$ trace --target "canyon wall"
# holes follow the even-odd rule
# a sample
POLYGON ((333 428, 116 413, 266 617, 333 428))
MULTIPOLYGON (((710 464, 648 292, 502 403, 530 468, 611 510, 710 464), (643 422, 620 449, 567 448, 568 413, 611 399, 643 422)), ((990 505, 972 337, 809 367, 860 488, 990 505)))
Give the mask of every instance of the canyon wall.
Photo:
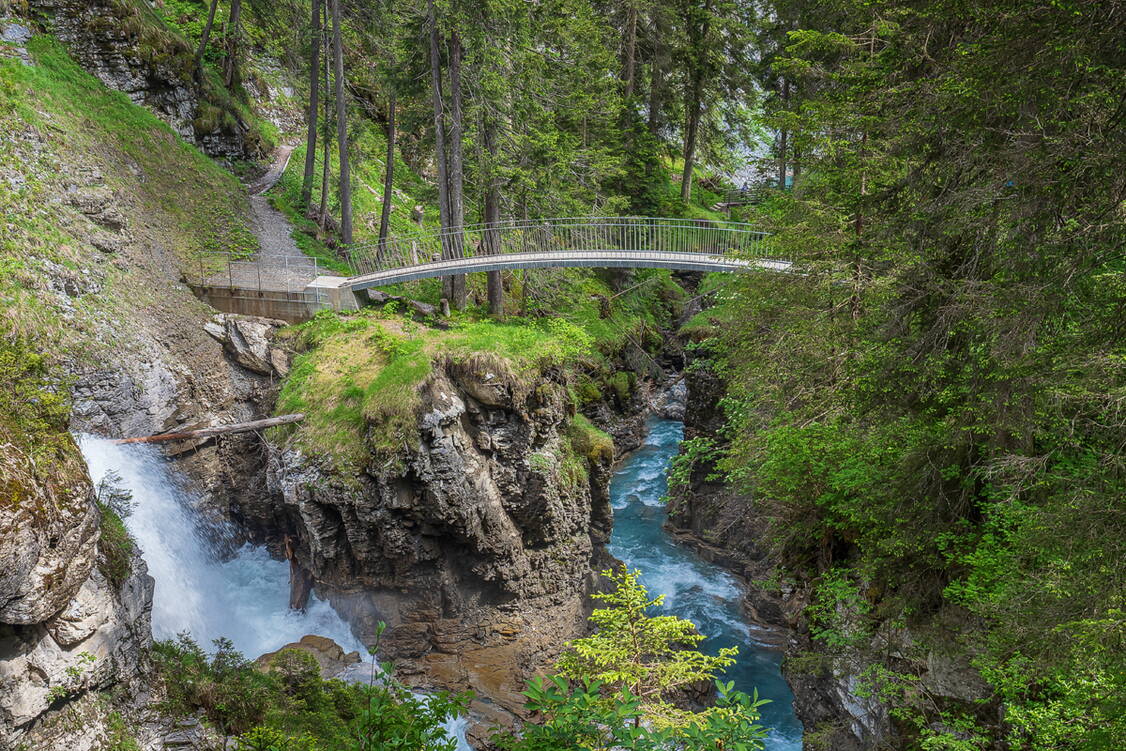
POLYGON ((34 458, 10 440, 0 440, 0 477, 3 485, 0 506, 0 637, 0 742, 33 750, 66 747, 77 750, 101 747, 103 728, 96 722, 74 724, 64 712, 64 706, 94 692, 118 685, 128 694, 142 690, 137 681, 145 674, 145 651, 151 642, 150 615, 153 584, 140 557, 133 551, 126 572, 106 565, 114 551, 107 549, 101 534, 102 518, 80 453, 69 437, 64 437, 59 455, 45 465, 42 456, 34 458))
POLYGON ((267 477, 270 499, 240 503, 232 515, 267 540, 287 539, 296 568, 315 581, 318 594, 329 598, 367 644, 373 642, 378 621, 388 622, 380 653, 395 661, 398 675, 422 688, 471 689, 479 696, 474 708, 478 717, 519 710, 526 679, 551 663, 564 641, 584 631, 590 590, 596 585, 596 571, 609 564, 603 547, 612 525, 608 486, 613 447, 607 436, 577 423, 562 372, 552 368, 516 377, 480 358, 438 358, 420 390, 422 403, 416 412, 418 438, 394 461, 374 456, 355 472, 342 472, 320 457, 295 448, 292 441, 271 443, 267 477))
POLYGON ((67 49, 83 68, 97 77, 108 87, 124 93, 136 104, 144 106, 164 120, 182 137, 213 157, 235 160, 251 159, 262 154, 263 144, 247 122, 216 93, 211 92, 203 82, 196 79, 193 68, 194 52, 186 42, 167 32, 151 18, 152 8, 127 0, 30 0, 29 7, 47 20, 47 29, 66 45, 67 49))

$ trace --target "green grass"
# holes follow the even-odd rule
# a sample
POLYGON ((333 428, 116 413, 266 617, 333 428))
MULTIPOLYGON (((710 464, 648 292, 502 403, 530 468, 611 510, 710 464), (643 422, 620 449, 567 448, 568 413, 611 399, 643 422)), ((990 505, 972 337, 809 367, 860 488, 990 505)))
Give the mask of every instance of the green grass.
POLYGON ((91 148, 107 159, 126 157, 141 173, 123 170, 106 171, 107 182, 115 181, 114 187, 127 188, 145 203, 145 208, 166 214, 175 221, 182 241, 176 249, 187 258, 200 251, 224 251, 247 252, 257 245, 245 222, 246 204, 239 181, 189 144, 147 110, 132 103, 125 94, 107 89, 101 82, 81 69, 54 38, 37 35, 28 45, 38 65, 25 68, 14 63, 0 63, 0 79, 7 80, 17 92, 14 103, 17 117, 29 124, 66 133, 71 148, 91 148))
MULTIPOLYGON (((421 405, 420 389, 439 360, 480 373, 493 372, 511 384, 515 399, 535 386, 546 367, 561 367, 573 378, 572 401, 578 404, 598 402, 615 393, 620 404, 628 402, 640 374, 621 369, 620 354, 628 348, 656 354, 664 344, 660 331, 670 329, 683 306, 684 292, 666 270, 639 270, 624 290, 616 294, 600 274, 586 270, 568 270, 541 276, 531 314, 497 321, 478 308, 453 315, 449 331, 431 329, 400 315, 393 304, 381 310, 369 308, 355 314, 321 313, 309 322, 289 329, 285 334, 298 354, 279 398, 278 413, 306 413, 305 423, 274 432, 278 441, 291 437, 302 449, 350 472, 375 461, 385 467, 396 466, 418 441, 417 412, 421 405)), ((593 427, 580 421, 576 452, 584 456, 605 454, 607 442, 589 434, 593 427)))
POLYGON ((306 413, 303 424, 274 432, 276 440, 292 435, 304 451, 324 458, 338 468, 355 471, 374 460, 384 466, 394 466, 415 447, 418 439, 417 416, 422 403, 420 388, 434 371, 437 361, 479 372, 493 372, 515 392, 529 393, 540 384, 544 367, 577 367, 594 362, 593 340, 580 328, 564 320, 495 322, 462 317, 449 331, 429 329, 403 318, 369 309, 351 315, 323 312, 308 322, 285 332, 298 353, 278 400, 277 413, 306 413))
POLYGON ((44 350, 94 353, 121 344, 107 339, 97 317, 121 318, 125 307, 136 310, 154 291, 151 267, 107 263, 107 256, 86 243, 89 230, 59 198, 71 183, 101 182, 99 189, 115 196, 110 204, 127 216, 130 235, 164 250, 164 257, 183 268, 192 267, 207 254, 218 250, 247 255, 258 246, 248 224, 246 194, 236 178, 183 140, 158 118, 82 70, 55 38, 39 34, 28 45, 35 64, 27 67, 14 60, 0 59, 0 131, 18 136, 0 139, 0 172, 13 177, 0 192, 0 212, 4 217, 4 231, 0 233, 0 296, 10 328, 39 342, 44 350), (69 315, 64 324, 54 297, 41 293, 41 280, 49 263, 72 269, 81 278, 98 279, 98 292, 74 298, 77 315, 69 315))
MULTIPOLYGON (((352 146, 354 240, 358 243, 377 241, 381 213, 386 141, 382 132, 369 125, 355 134, 352 146)), ((272 203, 289 218, 296 228, 292 236, 303 253, 317 259, 322 265, 344 274, 354 273, 353 269, 327 244, 315 223, 306 218, 301 207, 301 195, 306 149, 302 142, 294 151, 286 170, 278 184, 269 193, 272 203)), ((397 153, 390 230, 392 236, 417 233, 421 227, 410 219, 415 205, 424 205, 423 229, 437 229, 439 225, 435 189, 411 170, 397 153)), ((397 286, 389 291, 405 292, 411 297, 436 303, 440 294, 440 284, 428 283, 415 283, 397 286)), ((331 175, 328 202, 329 211, 334 216, 339 216, 338 177, 338 156, 334 148, 330 160, 331 175)), ((318 147, 311 203, 315 206, 320 204, 321 173, 323 166, 322 151, 318 147)))
MULTIPOLYGON (((716 176, 707 174, 698 165, 693 174, 693 182, 690 200, 687 204, 682 202, 680 196, 680 180, 684 164, 683 158, 665 158, 664 164, 668 177, 666 184, 666 191, 662 201, 668 216, 705 220, 721 223, 729 221, 729 217, 722 211, 714 211, 712 207, 722 200, 722 194, 705 185, 705 181, 712 182, 717 180, 716 176)), ((722 178, 718 178, 719 183, 727 183, 722 178)), ((731 188, 736 186, 726 185, 731 188)))

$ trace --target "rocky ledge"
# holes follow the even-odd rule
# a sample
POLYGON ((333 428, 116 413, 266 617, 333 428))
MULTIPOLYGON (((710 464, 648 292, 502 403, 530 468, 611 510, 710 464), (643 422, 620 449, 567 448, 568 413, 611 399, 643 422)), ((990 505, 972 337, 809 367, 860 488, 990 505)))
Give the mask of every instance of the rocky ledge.
POLYGON ((596 571, 607 563, 603 547, 612 524, 608 487, 613 448, 607 436, 577 424, 563 374, 552 369, 516 378, 495 364, 471 357, 459 361, 436 358, 431 375, 420 386, 421 405, 417 412, 417 440, 394 462, 372 458, 360 471, 345 472, 295 447, 296 441, 269 446, 268 502, 244 502, 235 511, 245 526, 269 541, 288 537, 295 568, 315 581, 318 594, 329 598, 365 642, 372 642, 379 620, 390 624, 382 643, 383 655, 395 661, 400 678, 421 688, 472 689, 478 697, 474 711, 492 717, 520 710, 525 680, 552 660, 564 642, 582 632, 596 571))

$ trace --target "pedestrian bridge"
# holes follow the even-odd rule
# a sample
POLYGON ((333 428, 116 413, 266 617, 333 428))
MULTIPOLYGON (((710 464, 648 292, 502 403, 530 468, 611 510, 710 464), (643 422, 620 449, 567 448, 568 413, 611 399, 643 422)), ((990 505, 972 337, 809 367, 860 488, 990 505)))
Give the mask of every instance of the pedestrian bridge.
POLYGON ((367 300, 368 289, 414 280, 480 272, 563 267, 658 268, 705 272, 731 272, 753 270, 788 271, 791 262, 767 257, 766 233, 748 224, 672 218, 622 217, 576 217, 532 220, 515 220, 467 226, 452 232, 426 232, 389 238, 384 242, 354 244, 347 249, 348 275, 331 272, 312 258, 258 254, 250 258, 237 258, 229 254, 210 254, 199 259, 198 269, 188 269, 184 275, 196 294, 222 310, 302 321, 324 307, 353 308, 367 300))
POLYGON ((726 272, 757 268, 784 270, 790 267, 789 262, 763 258, 765 233, 747 224, 663 218, 625 217, 583 217, 511 221, 468 226, 458 231, 429 233, 391 238, 385 241, 350 246, 349 260, 358 273, 336 286, 358 292, 364 289, 420 279, 486 271, 570 267, 646 267, 708 272, 726 272))

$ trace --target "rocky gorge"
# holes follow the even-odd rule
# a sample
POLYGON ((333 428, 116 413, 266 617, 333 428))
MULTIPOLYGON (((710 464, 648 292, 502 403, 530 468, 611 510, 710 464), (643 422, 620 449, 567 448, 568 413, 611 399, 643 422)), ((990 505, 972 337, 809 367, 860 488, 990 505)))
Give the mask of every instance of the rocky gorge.
MULTIPOLYGON (((381 645, 402 679, 417 689, 474 690, 472 741, 483 747, 486 723, 507 723, 520 714, 526 680, 549 667, 566 641, 585 632, 598 571, 614 563, 606 548, 614 522, 609 487, 615 460, 641 444, 650 409, 686 422, 687 437, 717 435, 722 384, 694 368, 675 378, 683 358, 679 340, 668 330, 648 332, 664 344, 611 352, 604 377, 581 405, 569 362, 514 364, 506 358, 434 351, 406 418, 409 439, 386 451, 386 416, 365 414, 350 442, 362 461, 340 466, 295 433, 230 436, 170 443, 165 454, 192 490, 193 513, 227 526, 220 559, 249 540, 290 565, 290 605, 305 608, 312 594, 333 604, 361 643, 371 643, 381 620, 389 623, 381 645)), ((68 148, 52 126, 25 127, 9 137, 19 160, 0 165, 8 184, 27 179, 27 164, 43 164, 34 202, 47 212, 69 255, 45 260, 28 279, 36 299, 59 313, 53 330, 75 332, 71 341, 49 335, 73 384, 69 422, 54 431, 118 437, 148 435, 251 420, 278 412, 280 391, 293 380, 302 355, 280 321, 215 313, 182 284, 183 246, 214 244, 213 227, 236 215, 221 243, 237 244, 245 202, 242 188, 175 154, 168 136, 146 162, 141 151, 68 148), (207 231, 185 240, 184 219, 163 200, 194 169, 218 186, 213 205, 192 207, 187 223, 207 231)), ((152 581, 135 550, 126 575, 115 579, 103 572, 102 519, 90 480, 71 441, 48 482, 16 448, 5 448, 3 476, 16 478, 15 503, 0 508, 0 529, 5 541, 0 567, 0 738, 35 749, 97 749, 112 737, 114 711, 140 718, 153 698, 146 650, 151 643, 152 581)), ((254 156, 260 148, 237 120, 217 129, 200 116, 211 104, 173 58, 153 60, 137 16, 119 15, 117 4, 46 0, 33 4, 50 18, 49 27, 80 64, 104 83, 154 111, 183 139, 224 160, 254 156)), ((705 555, 750 581, 770 578, 773 562, 758 546, 760 520, 746 512, 747 499, 712 481, 704 465, 696 468, 689 489, 675 496, 669 523, 705 555)), ((791 676, 800 717, 840 751, 871 747, 890 736, 888 717, 854 690, 860 660, 791 676)), ((792 655, 807 654, 801 587, 786 585, 772 592, 751 585, 746 602, 751 620, 767 624, 792 655)), ((437 337, 442 327, 391 318, 385 335, 371 335, 356 345, 381 357, 410 341, 437 337)), ((134 735, 145 748, 157 748, 181 730, 137 720, 134 735)))

